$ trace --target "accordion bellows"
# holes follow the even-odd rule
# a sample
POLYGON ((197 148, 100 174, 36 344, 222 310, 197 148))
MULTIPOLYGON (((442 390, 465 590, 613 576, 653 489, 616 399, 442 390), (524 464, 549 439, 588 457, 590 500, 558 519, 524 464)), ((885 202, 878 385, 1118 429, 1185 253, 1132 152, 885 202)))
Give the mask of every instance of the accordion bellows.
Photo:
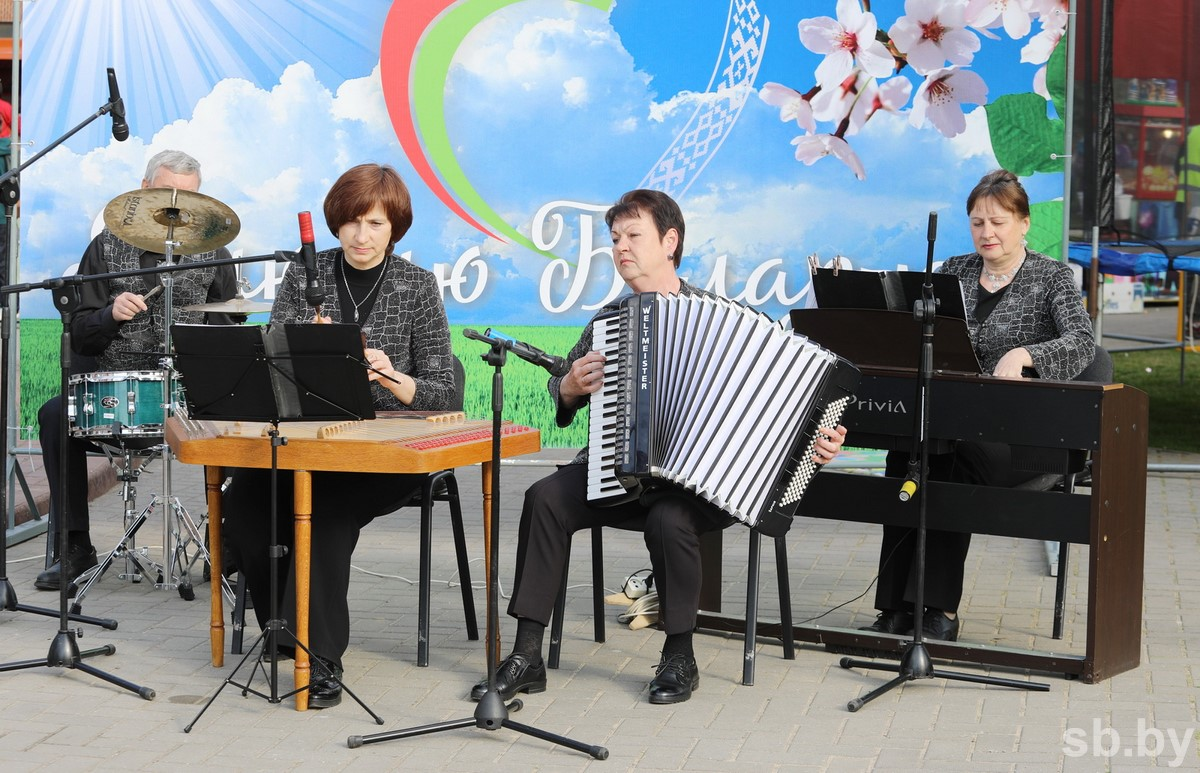
POLYGON ((639 496, 644 486, 663 482, 693 493, 752 528, 773 537, 785 533, 810 480, 820 467, 811 460, 817 428, 836 425, 858 384, 859 372, 852 364, 806 338, 781 328, 765 314, 716 296, 667 296, 644 292, 624 299, 617 310, 594 319, 593 347, 606 356, 604 387, 590 399, 588 500, 598 505, 615 504, 639 496))

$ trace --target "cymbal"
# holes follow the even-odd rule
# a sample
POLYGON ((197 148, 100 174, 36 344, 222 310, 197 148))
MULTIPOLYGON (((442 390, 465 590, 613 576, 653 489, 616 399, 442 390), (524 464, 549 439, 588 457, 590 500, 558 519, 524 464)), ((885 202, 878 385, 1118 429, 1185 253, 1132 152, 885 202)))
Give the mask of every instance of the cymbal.
POLYGON ((164 253, 168 238, 178 243, 172 250, 174 254, 191 255, 215 250, 231 242, 240 231, 240 219, 229 207, 217 200, 197 192, 168 188, 136 189, 118 196, 105 205, 104 224, 122 240, 146 250, 164 253))
POLYGON ((238 297, 225 301, 185 306, 183 310, 190 311, 217 312, 238 315, 244 315, 263 312, 269 312, 272 308, 272 304, 260 301, 253 301, 238 297))

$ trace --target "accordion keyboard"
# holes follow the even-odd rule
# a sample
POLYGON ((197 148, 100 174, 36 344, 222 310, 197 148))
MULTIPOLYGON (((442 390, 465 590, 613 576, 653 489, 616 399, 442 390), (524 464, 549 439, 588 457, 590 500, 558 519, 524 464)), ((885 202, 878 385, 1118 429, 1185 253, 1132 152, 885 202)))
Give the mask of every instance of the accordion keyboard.
POLYGON ((593 349, 606 357, 603 387, 593 394, 590 401, 588 477, 587 499, 592 500, 608 500, 612 498, 626 498, 626 488, 616 479, 615 466, 617 453, 618 417, 622 402, 620 393, 624 380, 621 376, 620 350, 621 314, 599 316, 593 325, 593 349))

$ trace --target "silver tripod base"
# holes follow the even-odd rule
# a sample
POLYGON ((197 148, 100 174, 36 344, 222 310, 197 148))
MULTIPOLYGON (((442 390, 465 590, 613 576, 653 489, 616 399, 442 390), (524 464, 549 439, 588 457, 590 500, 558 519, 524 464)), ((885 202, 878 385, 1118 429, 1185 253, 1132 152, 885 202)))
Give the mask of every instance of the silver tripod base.
POLYGON ((132 451, 123 448, 118 462, 116 454, 106 451, 122 485, 125 530, 119 541, 99 564, 80 575, 75 581, 77 589, 72 609, 78 615, 83 599, 117 559, 125 559, 125 568, 117 575, 121 579, 140 584, 143 577, 152 578, 155 589, 176 590, 184 600, 194 600, 195 596, 191 574, 198 563, 201 573, 205 565, 210 567, 210 575, 219 578, 226 598, 232 603, 235 594, 219 568, 212 572, 211 557, 204 540, 207 516, 195 521, 177 496, 154 494, 150 502, 140 511, 136 510, 136 482, 149 463, 160 456, 164 458, 165 490, 170 490, 170 451, 164 444, 146 450, 150 455, 137 467, 132 451), (163 552, 161 561, 150 559, 150 547, 137 545, 135 540, 140 529, 161 509, 163 520, 163 552))

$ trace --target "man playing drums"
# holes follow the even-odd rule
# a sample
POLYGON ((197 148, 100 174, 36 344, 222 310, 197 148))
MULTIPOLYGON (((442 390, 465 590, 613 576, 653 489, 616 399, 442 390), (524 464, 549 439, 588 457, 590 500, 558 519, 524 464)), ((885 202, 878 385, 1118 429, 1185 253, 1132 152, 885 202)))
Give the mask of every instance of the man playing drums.
MULTIPOLYGON (((173 274, 173 320, 166 320, 159 275, 153 274, 83 283, 80 306, 69 321, 75 371, 98 370, 118 375, 120 371, 148 371, 160 369, 165 339, 164 328, 169 323, 233 324, 229 315, 211 312, 189 311, 183 307, 232 299, 236 292, 236 274, 231 265, 202 267, 173 274)), ((50 482, 52 525, 69 530, 66 556, 55 556, 55 562, 35 579, 35 588, 58 591, 64 575, 69 583, 97 563, 97 554, 90 540, 86 452, 95 446, 85 438, 72 435, 63 449, 60 440, 62 396, 49 399, 39 410, 39 433, 47 477, 50 482), (68 464, 68 486, 65 503, 59 501, 59 470, 62 463, 68 464)), ((88 245, 77 270, 80 276, 155 267, 165 255, 130 244, 106 228, 88 245)), ((200 163, 182 151, 165 150, 150 158, 140 187, 197 192, 201 183, 200 163)), ((224 248, 181 257, 181 262, 197 262, 230 257, 224 248)), ((57 552, 58 538, 52 540, 57 552)))

